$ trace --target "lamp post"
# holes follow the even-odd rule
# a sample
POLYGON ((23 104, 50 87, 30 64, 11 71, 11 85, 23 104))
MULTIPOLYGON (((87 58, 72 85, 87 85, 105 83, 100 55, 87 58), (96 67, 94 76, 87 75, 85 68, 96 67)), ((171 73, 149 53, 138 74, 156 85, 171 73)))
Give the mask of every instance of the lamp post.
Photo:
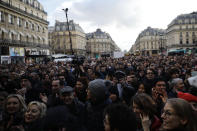
POLYGON ((64 11, 66 15, 66 17, 68 29, 70 42, 70 46, 71 54, 74 55, 74 53, 72 47, 72 43, 71 34, 69 26, 68 18, 67 11, 68 13, 68 8, 64 9, 61 10, 65 10, 64 11))
POLYGON ((162 43, 163 45, 162 41, 163 43, 162 38, 162 34, 160 34, 160 49, 161 55, 163 50, 163 46, 162 43))

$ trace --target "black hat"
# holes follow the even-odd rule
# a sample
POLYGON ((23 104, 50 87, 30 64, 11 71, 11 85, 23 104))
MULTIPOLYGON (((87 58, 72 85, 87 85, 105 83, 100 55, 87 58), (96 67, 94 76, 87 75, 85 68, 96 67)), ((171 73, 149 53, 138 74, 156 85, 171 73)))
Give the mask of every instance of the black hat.
POLYGON ((74 91, 74 89, 73 88, 69 86, 64 86, 66 87, 61 88, 59 92, 61 94, 66 93, 70 93, 74 91))
POLYGON ((118 79, 123 78, 127 75, 122 71, 116 71, 115 73, 115 77, 118 79))
POLYGON ((31 80, 31 78, 27 75, 25 74, 21 76, 20 79, 20 80, 24 79, 31 80))

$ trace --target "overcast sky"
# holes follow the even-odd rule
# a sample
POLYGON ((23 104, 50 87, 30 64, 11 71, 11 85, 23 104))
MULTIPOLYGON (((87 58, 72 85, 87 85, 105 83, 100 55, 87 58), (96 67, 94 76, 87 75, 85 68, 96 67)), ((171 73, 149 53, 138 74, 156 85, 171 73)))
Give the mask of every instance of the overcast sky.
POLYGON ((54 26, 55 20, 66 21, 65 14, 61 9, 68 8, 68 18, 69 20, 73 19, 75 23, 79 24, 83 29, 86 33, 95 32, 98 27, 103 31, 109 33, 112 38, 119 47, 123 50, 129 50, 134 43, 139 33, 145 29, 149 26, 155 28, 166 29, 168 25, 176 17, 181 14, 185 14, 190 13, 197 10, 197 0, 38 0, 44 7, 45 10, 48 14, 48 21, 50 22, 49 26, 54 26))

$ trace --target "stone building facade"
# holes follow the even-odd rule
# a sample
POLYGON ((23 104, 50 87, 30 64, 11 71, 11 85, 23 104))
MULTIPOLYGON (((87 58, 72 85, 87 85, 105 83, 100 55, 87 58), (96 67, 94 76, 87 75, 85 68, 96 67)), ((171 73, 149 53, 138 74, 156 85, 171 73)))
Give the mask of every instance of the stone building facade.
POLYGON ((75 55, 81 55, 85 56, 86 54, 86 36, 83 30, 80 26, 79 24, 75 24, 73 20, 70 20, 69 23, 69 29, 68 31, 68 26, 66 22, 64 22, 56 21, 55 26, 53 27, 49 27, 49 43, 51 47, 53 55, 54 54, 59 54, 57 53, 67 54, 71 54, 71 43, 72 45, 72 49, 75 55), (71 35, 69 37, 69 30, 71 35), (71 42, 70 40, 71 37, 71 42))
POLYGON ((102 31, 100 30, 102 29, 97 29, 96 31, 92 33, 88 33, 86 34, 87 42, 86 48, 87 52, 87 56, 90 57, 95 57, 97 58, 103 56, 113 56, 113 52, 116 51, 120 51, 120 47, 119 49, 118 47, 112 39, 110 35, 109 34, 102 31))
POLYGON ((197 12, 192 12, 194 13, 186 14, 182 14, 176 17, 168 26, 166 35, 167 37, 167 49, 168 51, 173 50, 184 49, 189 50, 192 52, 196 52, 197 48, 197 12))
POLYGON ((48 55, 50 54, 48 46, 48 27, 47 14, 44 10, 42 5, 36 0, 1 0, 0 3, 0 56, 2 57, 6 56, 14 62, 20 61, 31 60, 31 59, 36 57, 37 56, 41 57, 42 56, 48 55))
POLYGON ((172 51, 178 51, 182 50, 186 53, 197 53, 197 12, 191 12, 193 13, 186 14, 182 14, 176 17, 168 26, 166 30, 163 30, 153 29, 149 27, 140 33, 137 38, 135 44, 131 47, 130 52, 130 53, 134 54, 145 55, 151 55, 152 50, 152 54, 156 54, 161 53, 168 55, 167 54, 172 51))
POLYGON ((161 53, 165 53, 166 47, 166 39, 165 30, 154 28, 148 27, 148 28, 141 32, 138 36, 135 42, 135 43, 130 50, 131 53, 133 54, 147 56, 157 55, 161 53))

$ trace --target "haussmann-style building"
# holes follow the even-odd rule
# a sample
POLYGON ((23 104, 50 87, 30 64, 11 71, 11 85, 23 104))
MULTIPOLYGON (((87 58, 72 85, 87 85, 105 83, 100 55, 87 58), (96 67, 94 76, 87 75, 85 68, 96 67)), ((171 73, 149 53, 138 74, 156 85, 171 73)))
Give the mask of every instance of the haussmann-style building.
POLYGON ((142 31, 138 36, 136 40, 134 45, 132 47, 129 52, 132 54, 146 56, 152 56, 167 52, 166 51, 166 39, 165 35, 166 31, 162 29, 160 29, 148 27, 148 28, 142 31))
POLYGON ((191 12, 193 13, 186 14, 182 14, 176 17, 168 26, 166 35, 167 37, 167 43, 166 47, 168 52, 175 50, 185 50, 190 53, 197 53, 197 12, 191 12))
POLYGON ((102 29, 97 29, 96 31, 92 33, 88 33, 86 34, 87 42, 86 48, 87 52, 87 56, 89 57, 93 57, 97 58, 103 56, 113 56, 113 52, 115 51, 119 51, 120 49, 115 43, 112 39, 110 35, 107 33, 100 30, 102 29))
POLYGON ((29 62, 36 61, 39 59, 41 59, 50 54, 48 46, 48 27, 47 14, 44 10, 43 6, 36 0, 1 0, 0 3, 0 49, 1 63, 4 62, 14 62, 12 63, 20 62, 29 62))
POLYGON ((53 54, 60 54, 58 53, 65 54, 72 54, 72 50, 75 56, 76 55, 81 55, 85 56, 86 54, 86 36, 83 30, 80 26, 79 24, 74 23, 74 21, 72 20, 69 21, 69 29, 67 22, 61 22, 56 20, 55 25, 54 27, 49 27, 49 43, 53 54), (70 34, 69 36, 69 32, 70 30, 70 34))

